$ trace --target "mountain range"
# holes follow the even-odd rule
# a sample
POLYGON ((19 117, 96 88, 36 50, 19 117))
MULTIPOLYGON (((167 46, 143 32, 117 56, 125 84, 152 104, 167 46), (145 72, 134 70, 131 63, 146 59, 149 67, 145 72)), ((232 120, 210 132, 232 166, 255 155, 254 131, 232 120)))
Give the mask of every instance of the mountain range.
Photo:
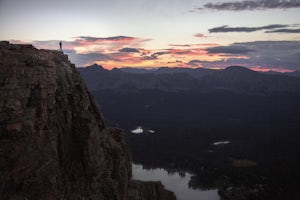
POLYGON ((217 90, 223 90, 241 93, 266 94, 277 92, 289 92, 298 93, 300 90, 300 78, 297 76, 299 72, 274 74, 270 73, 263 73, 251 70, 247 68, 239 66, 230 66, 223 70, 216 70, 200 68, 193 69, 189 68, 168 68, 166 67, 153 70, 126 68, 107 70, 102 67, 95 64, 91 66, 83 68, 78 68, 79 71, 84 78, 90 90, 96 91, 99 90, 111 90, 111 89, 124 91, 147 90, 172 91, 185 91, 192 90, 200 92, 209 92, 217 90))

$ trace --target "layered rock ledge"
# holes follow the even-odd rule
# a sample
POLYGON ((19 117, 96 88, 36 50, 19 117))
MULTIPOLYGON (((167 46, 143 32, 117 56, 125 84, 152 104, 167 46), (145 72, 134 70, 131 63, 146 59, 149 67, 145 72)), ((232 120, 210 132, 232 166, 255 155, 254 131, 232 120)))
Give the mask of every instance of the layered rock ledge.
POLYGON ((131 180, 131 163, 129 154, 122 138, 122 131, 115 128, 107 128, 99 111, 75 67, 62 52, 51 50, 39 50, 30 45, 11 44, 4 41, 0 43, 0 189, 0 199, 15 200, 36 200, 40 199, 47 200, 65 199, 76 200, 172 200, 176 199, 173 193, 165 190, 160 182, 144 182, 131 180))

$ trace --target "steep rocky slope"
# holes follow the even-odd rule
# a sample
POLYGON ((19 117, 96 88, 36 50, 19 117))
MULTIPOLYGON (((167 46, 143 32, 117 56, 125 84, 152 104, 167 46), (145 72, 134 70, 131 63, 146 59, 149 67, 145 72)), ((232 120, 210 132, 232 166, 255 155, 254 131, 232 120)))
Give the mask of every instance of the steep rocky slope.
POLYGON ((64 199, 121 200, 171 200, 175 199, 174 194, 165 190, 160 182, 143 182, 131 180, 131 164, 128 152, 123 142, 121 130, 113 128, 106 128, 100 112, 91 97, 74 65, 69 62, 68 57, 61 52, 48 50, 38 50, 30 45, 14 45, 7 42, 0 42, 0 173, 0 199, 14 200, 25 199, 30 200, 41 199, 45 200, 64 199))

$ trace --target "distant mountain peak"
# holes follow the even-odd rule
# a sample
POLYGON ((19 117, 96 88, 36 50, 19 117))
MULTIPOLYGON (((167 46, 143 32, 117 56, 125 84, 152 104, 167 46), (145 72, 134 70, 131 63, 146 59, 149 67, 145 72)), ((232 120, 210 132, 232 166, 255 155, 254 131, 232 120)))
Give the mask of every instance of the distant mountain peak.
POLYGON ((248 68, 240 66, 231 66, 224 69, 225 70, 220 71, 220 74, 222 74, 226 76, 237 76, 241 77, 246 76, 250 76, 258 74, 259 73, 248 68))
POLYGON ((246 67, 238 66, 230 66, 226 68, 225 67, 224 71, 235 72, 256 72, 246 67))
POLYGON ((99 69, 97 68, 101 69, 104 69, 103 66, 99 65, 95 63, 91 65, 86 67, 87 68, 92 68, 99 69))
POLYGON ((120 69, 118 68, 114 68, 110 70, 112 71, 110 72, 122 73, 124 72, 120 69))

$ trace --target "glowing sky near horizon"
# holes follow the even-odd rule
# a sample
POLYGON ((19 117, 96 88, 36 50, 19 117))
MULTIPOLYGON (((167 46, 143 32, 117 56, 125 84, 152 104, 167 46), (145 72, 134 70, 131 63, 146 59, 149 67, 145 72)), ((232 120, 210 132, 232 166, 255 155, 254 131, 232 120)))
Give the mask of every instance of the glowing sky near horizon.
POLYGON ((233 1, 229 0, 139 0, 83 0, 79 1, 63 0, 28 0, 24 1, 14 0, 0 0, 0 40, 9 40, 16 43, 32 43, 39 48, 58 49, 58 41, 63 40, 64 51, 77 66, 83 66, 95 63, 100 64, 107 68, 122 67, 159 67, 163 66, 176 67, 198 67, 221 68, 230 65, 241 65, 260 70, 274 69, 279 71, 290 70, 300 70, 300 0, 253 0, 248 6, 247 1, 237 0, 233 1))

